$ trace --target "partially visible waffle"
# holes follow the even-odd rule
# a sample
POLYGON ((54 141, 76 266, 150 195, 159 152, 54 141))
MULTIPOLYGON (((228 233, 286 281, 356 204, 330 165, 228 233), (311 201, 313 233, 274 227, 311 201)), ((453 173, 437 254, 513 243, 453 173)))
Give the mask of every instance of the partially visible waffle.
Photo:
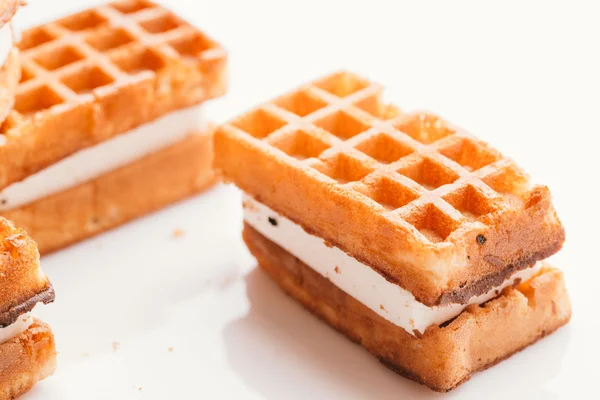
POLYGON ((27 391, 37 382, 51 375, 54 371, 56 363, 56 353, 53 333, 49 326, 28 314, 38 303, 51 303, 54 299, 54 291, 48 279, 40 267, 38 250, 34 241, 21 229, 17 228, 10 222, 0 217, 0 300, 0 399, 13 399, 27 391))
POLYGON ((172 203, 196 194, 214 184, 216 179, 212 169, 213 150, 212 145, 212 128, 203 129, 172 145, 122 167, 72 188, 43 198, 23 206, 1 213, 6 217, 25 230, 34 238, 41 254, 46 254, 92 236, 166 206, 172 203))
POLYGON ((19 51, 17 48, 13 48, 10 52, 4 64, 0 69, 0 121, 4 121, 11 111, 14 105, 16 92, 19 83, 21 70, 19 56, 19 51))
POLYGON ((21 315, 31 310, 38 302, 49 303, 54 300, 54 290, 49 280, 42 270, 39 263, 39 254, 36 244, 23 229, 17 228, 9 221, 0 216, 0 274, 2 285, 0 285, 0 328, 10 325, 21 315))
POLYGON ((36 383, 52 375, 56 367, 56 355, 55 342, 53 333, 49 325, 35 318, 33 323, 28 329, 6 342, 0 345, 0 399, 14 399, 30 390, 36 383))
POLYGON ((50 165, 83 148, 88 147, 154 119, 173 110, 199 103, 224 93, 225 87, 225 73, 226 53, 220 45, 170 11, 151 2, 142 0, 130 0, 99 6, 25 31, 18 46, 21 50, 22 72, 14 109, 0 129, 0 189, 50 165))
POLYGON ((382 101, 382 86, 352 73, 343 71, 311 82, 256 108, 221 126, 215 136, 216 167, 224 177, 258 200, 378 271, 388 279, 413 293, 418 300, 426 305, 461 303, 496 286, 517 270, 527 267, 559 250, 564 240, 564 231, 552 205, 548 187, 532 185, 526 174, 513 162, 485 143, 437 116, 425 112, 407 113, 382 101))

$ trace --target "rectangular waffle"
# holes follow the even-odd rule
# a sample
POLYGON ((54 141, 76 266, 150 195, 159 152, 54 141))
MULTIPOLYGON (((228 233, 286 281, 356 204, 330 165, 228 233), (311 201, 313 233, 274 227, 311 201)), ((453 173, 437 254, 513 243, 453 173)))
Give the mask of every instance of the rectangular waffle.
POLYGON ((263 270, 287 293, 301 303, 310 311, 378 357, 383 364, 406 377, 426 385, 435 391, 446 392, 469 379, 472 373, 487 368, 519 351, 570 321, 571 309, 561 272, 546 265, 531 281, 505 289, 500 296, 482 305, 472 305, 456 318, 440 326, 432 326, 420 337, 414 336, 383 318, 335 286, 328 280, 246 224, 243 235, 245 242, 263 270))
POLYGON ((215 136, 216 167, 225 179, 231 181, 251 196, 377 271, 388 280, 411 292, 418 301, 428 306, 467 302, 469 298, 487 292, 518 270, 526 268, 558 251, 564 240, 564 231, 552 205, 549 190, 544 186, 533 185, 526 174, 513 162, 485 143, 430 113, 405 113, 381 100, 382 86, 349 72, 342 71, 311 82, 260 106, 221 126, 215 136))
POLYGON ((0 129, 0 189, 48 166, 79 150, 96 144, 177 109, 197 104, 222 94, 225 89, 226 53, 219 44, 168 10, 151 2, 142 0, 129 0, 100 6, 25 31, 18 46, 21 51, 22 71, 14 108, 0 129))

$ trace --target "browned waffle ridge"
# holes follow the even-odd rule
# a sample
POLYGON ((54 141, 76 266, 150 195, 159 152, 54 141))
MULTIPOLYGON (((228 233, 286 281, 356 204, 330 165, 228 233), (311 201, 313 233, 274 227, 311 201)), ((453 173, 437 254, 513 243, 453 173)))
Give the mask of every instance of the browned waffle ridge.
POLYGON ((131 0, 99 6, 25 31, 19 44, 22 62, 22 78, 16 94, 15 108, 0 129, 0 189, 54 163, 78 150, 95 144, 174 110, 199 103, 224 93, 226 53, 220 45, 170 11, 149 1, 131 0))
POLYGON ((215 136, 215 165, 224 177, 258 200, 375 269, 389 280, 412 292, 418 300, 429 306, 453 302, 465 303, 471 296, 485 292, 513 273, 551 255, 560 248, 564 240, 564 231, 555 213, 547 187, 532 185, 527 175, 513 162, 485 143, 430 113, 405 113, 381 100, 383 87, 351 72, 341 71, 309 83, 256 108, 221 126, 215 136))

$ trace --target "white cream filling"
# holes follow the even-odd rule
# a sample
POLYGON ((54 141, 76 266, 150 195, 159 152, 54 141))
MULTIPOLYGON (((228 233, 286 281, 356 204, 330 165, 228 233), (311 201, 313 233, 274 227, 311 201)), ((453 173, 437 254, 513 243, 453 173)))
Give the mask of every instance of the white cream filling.
POLYGON ((0 192, 0 211, 5 211, 71 188, 131 163, 152 153, 175 143, 194 133, 197 129, 202 128, 203 122, 200 106, 195 106, 168 114, 152 122, 140 126, 130 131, 98 144, 75 153, 19 182, 9 185, 0 192))
POLYGON ((9 22, 0 28, 0 68, 5 64, 14 44, 14 40, 12 26, 9 22))
POLYGON ((300 226, 245 194, 244 199, 244 218, 247 223, 263 235, 299 259, 348 294, 382 317, 412 334, 416 331, 423 333, 429 326, 441 324, 457 316, 469 305, 483 303, 497 296, 501 290, 513 284, 518 279, 525 281, 533 277, 541 269, 541 262, 527 269, 517 272, 499 286, 482 295, 471 298, 467 305, 455 304, 429 307, 417 301, 410 292, 388 281, 373 269, 355 259, 336 247, 325 244, 324 240, 308 233, 300 226))
POLYGON ((26 313, 20 316, 19 316, 17 320, 12 324, 3 328, 0 328, 0 344, 1 344, 13 338, 26 330, 31 326, 33 322, 33 318, 30 313, 26 313))

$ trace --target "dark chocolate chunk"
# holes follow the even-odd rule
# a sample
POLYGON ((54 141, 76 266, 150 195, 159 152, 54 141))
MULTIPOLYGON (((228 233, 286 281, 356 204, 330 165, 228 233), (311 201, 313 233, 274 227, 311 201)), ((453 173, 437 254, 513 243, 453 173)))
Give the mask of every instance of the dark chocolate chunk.
POLYGON ((268 220, 271 225, 276 226, 278 225, 278 223, 276 219, 272 217, 268 217, 268 220))
POLYGON ((482 245, 486 243, 487 239, 482 234, 478 234, 480 235, 477 235, 476 239, 478 243, 478 244, 482 245))

